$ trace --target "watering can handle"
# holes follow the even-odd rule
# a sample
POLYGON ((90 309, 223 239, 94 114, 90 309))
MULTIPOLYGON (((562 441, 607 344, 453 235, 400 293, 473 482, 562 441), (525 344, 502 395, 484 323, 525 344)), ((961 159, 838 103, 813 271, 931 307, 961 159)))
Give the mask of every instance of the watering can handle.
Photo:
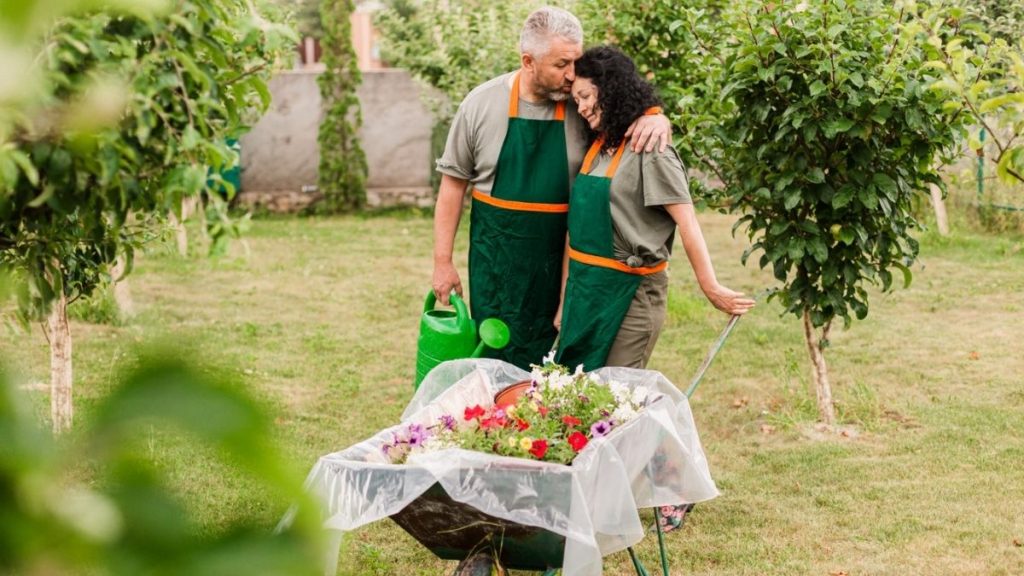
MULTIPOLYGON (((469 311, 464 301, 457 293, 453 291, 450 296, 450 303, 455 308, 457 315, 460 319, 465 318, 469 318, 469 311)), ((432 289, 430 290, 426 297, 424 305, 424 313, 434 309, 436 305, 436 297, 432 289)))

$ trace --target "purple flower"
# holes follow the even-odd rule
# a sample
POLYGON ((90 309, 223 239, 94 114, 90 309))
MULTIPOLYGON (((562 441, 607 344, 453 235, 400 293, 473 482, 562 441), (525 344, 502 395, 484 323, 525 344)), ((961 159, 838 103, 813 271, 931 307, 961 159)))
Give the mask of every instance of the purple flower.
POLYGON ((612 427, 612 423, 606 420, 602 420, 596 422, 592 425, 590 431, 593 438, 602 437, 606 435, 611 431, 612 427))
POLYGON ((440 417, 440 422, 445 430, 453 430, 456 424, 455 418, 449 414, 445 414, 440 417))
POLYGON ((421 446, 427 437, 427 433, 423 426, 418 424, 411 424, 408 429, 409 436, 408 440, 409 446, 421 446))
POLYGON ((582 394, 581 393, 578 397, 579 401, 585 404, 589 402, 589 398, 586 396, 582 394))

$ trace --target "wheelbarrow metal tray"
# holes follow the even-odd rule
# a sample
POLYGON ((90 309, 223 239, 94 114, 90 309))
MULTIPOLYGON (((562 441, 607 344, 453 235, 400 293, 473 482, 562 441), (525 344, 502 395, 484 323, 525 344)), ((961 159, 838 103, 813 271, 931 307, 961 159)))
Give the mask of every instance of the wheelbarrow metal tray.
POLYGON ((438 482, 391 518, 409 534, 441 559, 450 560, 463 560, 488 543, 504 566, 511 569, 539 571, 562 566, 564 553, 565 537, 539 527, 525 525, 487 514, 470 505, 453 500, 438 482))

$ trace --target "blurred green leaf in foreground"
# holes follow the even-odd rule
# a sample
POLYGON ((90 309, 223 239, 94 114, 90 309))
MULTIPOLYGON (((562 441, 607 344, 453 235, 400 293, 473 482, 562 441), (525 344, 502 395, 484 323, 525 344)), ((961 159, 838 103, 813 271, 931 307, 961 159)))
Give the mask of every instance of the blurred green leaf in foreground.
POLYGON ((0 574, 103 574, 219 576, 244 575, 301 575, 318 573, 323 556, 319 543, 319 530, 312 506, 306 506, 300 478, 291 473, 270 440, 271 423, 264 410, 232 384, 165 355, 150 354, 120 378, 120 385, 96 407, 87 429, 79 436, 56 441, 23 406, 21 393, 5 375, 0 375, 0 574), (236 522, 214 535, 202 535, 146 453, 143 431, 166 428, 185 433, 196 443, 214 449, 226 463, 258 479, 281 502, 300 502, 290 527, 276 534, 269 528, 236 522))

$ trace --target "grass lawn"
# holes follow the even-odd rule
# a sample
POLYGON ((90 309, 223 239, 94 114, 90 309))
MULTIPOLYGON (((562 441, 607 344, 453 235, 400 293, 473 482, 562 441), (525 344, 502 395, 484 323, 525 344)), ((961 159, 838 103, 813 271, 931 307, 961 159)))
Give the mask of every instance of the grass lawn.
MULTIPOLYGON (((925 234, 912 286, 887 294, 872 292, 870 317, 846 330, 837 327, 827 357, 841 418, 856 431, 847 437, 827 436, 815 431, 816 410, 799 320, 764 302, 739 323, 691 401, 721 497, 696 508, 681 533, 668 535, 673 574, 731 575, 1020 575, 1024 573, 1024 246, 1022 238, 958 234, 951 239, 925 234)), ((118 367, 133 360, 139 342, 170 340, 181 354, 235 374, 273 411, 280 442, 302 476, 320 455, 344 448, 395 422, 411 395, 419 314, 430 283, 431 220, 415 213, 372 217, 256 220, 246 238, 221 259, 184 259, 159 246, 140 257, 129 283, 140 314, 125 326, 73 323, 77 424, 82 426, 96 400, 107 393, 118 367)), ((205 531, 216 532, 231 519, 246 518, 270 529, 287 506, 183 437, 141 429, 151 451, 205 531)), ((727 317, 711 308, 697 289, 680 249, 672 267, 669 319, 650 365, 684 389, 727 317)), ((379 522, 349 536, 339 566, 340 574, 450 574, 455 564, 439 561, 390 522, 379 522)), ((771 274, 738 263, 746 242, 730 237, 731 218, 705 213, 700 218, 722 282, 750 293, 772 286, 771 274)), ((48 363, 48 346, 37 326, 31 333, 9 332, 0 339, 0 354, 17 370, 41 417, 48 415, 48 363)), ((625 553, 606 558, 606 575, 632 573, 625 553)), ((637 549, 650 570, 658 565, 656 539, 651 536, 637 549)), ((458 264, 465 273, 465 229, 459 235, 458 264)))

